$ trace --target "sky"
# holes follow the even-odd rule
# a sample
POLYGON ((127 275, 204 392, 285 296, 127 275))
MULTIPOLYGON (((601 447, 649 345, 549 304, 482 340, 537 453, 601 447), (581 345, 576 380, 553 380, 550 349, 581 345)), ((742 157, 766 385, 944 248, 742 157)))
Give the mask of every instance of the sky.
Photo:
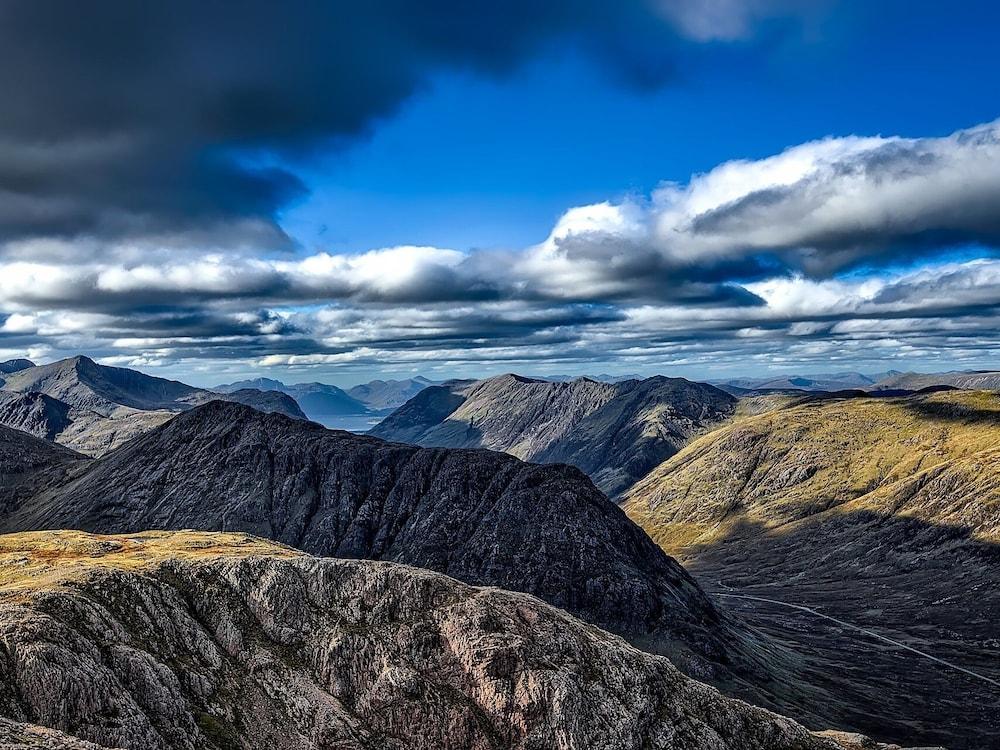
POLYGON ((27 0, 6 0, 0 13, 0 353, 44 362, 79 354, 204 386, 250 376, 350 384, 378 377, 471 377, 513 371, 530 374, 659 373, 703 379, 793 372, 988 369, 1000 362, 1000 48, 994 43, 1000 12, 994 3, 801 0, 591 0, 346 3, 315 0, 137 4, 127 0, 63 3, 59 12, 27 0))

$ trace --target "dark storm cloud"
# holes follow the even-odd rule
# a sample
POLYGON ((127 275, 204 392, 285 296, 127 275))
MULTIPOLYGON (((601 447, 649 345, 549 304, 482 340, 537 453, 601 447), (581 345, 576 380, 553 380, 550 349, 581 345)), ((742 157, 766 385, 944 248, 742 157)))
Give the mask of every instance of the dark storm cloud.
MULTIPOLYGON (((8 0, 0 5, 0 196, 0 237, 93 235, 110 237, 172 234, 242 224, 242 238, 273 245, 286 239, 274 222, 274 211, 305 192, 301 181, 286 169, 254 167, 261 149, 290 156, 364 134, 376 117, 389 115, 438 68, 466 68, 501 75, 547 43, 569 39, 638 86, 659 85, 670 73, 669 58, 679 43, 667 4, 589 0, 428 2, 373 0, 368 2, 172 0, 168 2, 8 0)), ((219 231, 215 244, 226 245, 227 232, 219 231)))

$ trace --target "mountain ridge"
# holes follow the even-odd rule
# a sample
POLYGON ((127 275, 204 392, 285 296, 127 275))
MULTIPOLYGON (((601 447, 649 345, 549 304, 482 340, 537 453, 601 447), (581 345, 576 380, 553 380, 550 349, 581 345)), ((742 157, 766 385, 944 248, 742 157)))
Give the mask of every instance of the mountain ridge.
POLYGON ((601 382, 582 377, 566 383, 534 379, 510 373, 481 381, 459 381, 425 389, 368 433, 382 438, 438 447, 486 448, 506 452, 524 460, 571 463, 585 469, 602 489, 612 495, 624 490, 697 433, 727 420, 735 410, 737 399, 712 386, 660 375, 640 381, 601 382))

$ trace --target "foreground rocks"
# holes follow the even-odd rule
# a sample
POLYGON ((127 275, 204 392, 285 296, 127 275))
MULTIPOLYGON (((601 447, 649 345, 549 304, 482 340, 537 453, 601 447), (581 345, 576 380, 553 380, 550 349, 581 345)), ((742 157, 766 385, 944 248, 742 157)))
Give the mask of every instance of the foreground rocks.
POLYGON ((512 748, 640 750, 834 750, 848 745, 812 734, 792 721, 729 698, 680 674, 667 659, 646 654, 527 595, 472 587, 435 573, 390 563, 318 559, 244 535, 158 532, 119 537, 98 537, 75 532, 43 532, 0 537, 0 717, 0 747, 94 748, 83 740, 108 748, 274 748, 465 750, 512 748))

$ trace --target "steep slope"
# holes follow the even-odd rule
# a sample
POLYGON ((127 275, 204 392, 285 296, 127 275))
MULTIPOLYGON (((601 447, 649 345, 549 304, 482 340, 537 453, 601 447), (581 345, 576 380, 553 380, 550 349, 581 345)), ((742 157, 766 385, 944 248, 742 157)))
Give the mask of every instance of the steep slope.
POLYGON ((364 404, 369 408, 376 411, 382 411, 393 410, 401 406, 427 387, 435 383, 421 376, 416 377, 398 380, 382 380, 378 379, 354 386, 347 391, 348 395, 364 404))
POLYGON ((312 558, 252 538, 233 535, 153 532, 125 537, 94 537, 76 532, 52 532, 0 537, 0 626, 5 646, 0 655, 0 712, 8 717, 0 732, 57 747, 86 747, 64 733, 103 745, 130 748, 243 748, 371 750, 488 750, 606 748, 620 750, 832 750, 850 746, 811 734, 791 721, 730 699, 681 675, 666 659, 647 655, 526 595, 471 587, 438 574, 393 564, 312 558))
POLYGON ((696 441, 662 465, 628 492, 623 508, 665 549, 678 557, 715 592, 763 630, 813 656, 858 697, 853 703, 882 709, 842 714, 837 720, 875 732, 878 727, 905 739, 939 742, 953 748, 997 747, 998 721, 991 709, 1000 679, 994 616, 1000 607, 1000 397, 994 393, 955 391, 903 398, 815 399, 740 420, 696 441), (947 661, 945 665, 909 651, 888 649, 873 633, 947 661), (864 633, 824 619, 823 615, 852 624, 864 633))
POLYGON ((61 483, 72 469, 86 460, 83 456, 24 432, 0 425, 0 524, 4 515, 20 505, 25 499, 49 486, 61 483))
POLYGON ((72 423, 70 415, 73 409, 67 404, 44 394, 34 392, 24 393, 0 391, 0 424, 29 433, 43 439, 53 440, 72 423))
POLYGON ((712 386, 679 379, 658 376, 624 384, 619 395, 575 424, 565 435, 531 458, 535 461, 571 463, 584 471, 609 495, 616 495, 625 490, 700 433, 723 422, 734 413, 735 400, 712 386))
POLYGON ((706 663, 704 669, 727 659, 727 625, 682 568, 665 555, 577 470, 567 466, 535 466, 489 451, 432 450, 388 443, 222 402, 213 402, 184 414, 95 463, 87 473, 62 487, 43 493, 0 522, 3 531, 49 528, 75 528, 106 533, 126 533, 160 528, 246 531, 317 554, 400 561, 443 572, 469 582, 529 592, 597 624, 625 634, 654 648, 706 663))
POLYGON ((582 378, 569 382, 555 382, 505 375, 471 384, 459 382, 425 390, 371 431, 372 435, 427 446, 485 448, 509 453, 525 460, 547 462, 568 462, 588 472, 597 485, 613 495, 625 489, 696 434, 728 418, 735 411, 736 399, 712 386, 658 376, 644 380, 607 383, 582 378))
POLYGON ((424 389, 372 428, 367 434, 384 439, 413 444, 420 444, 423 437, 443 422, 464 403, 469 389, 477 384, 477 381, 455 380, 424 389))
POLYGON ((922 373, 899 373, 879 381, 870 388, 874 391, 899 389, 916 390, 937 386, 950 386, 963 389, 976 390, 1000 390, 1000 372, 989 371, 979 372, 954 372, 926 374, 922 373))

